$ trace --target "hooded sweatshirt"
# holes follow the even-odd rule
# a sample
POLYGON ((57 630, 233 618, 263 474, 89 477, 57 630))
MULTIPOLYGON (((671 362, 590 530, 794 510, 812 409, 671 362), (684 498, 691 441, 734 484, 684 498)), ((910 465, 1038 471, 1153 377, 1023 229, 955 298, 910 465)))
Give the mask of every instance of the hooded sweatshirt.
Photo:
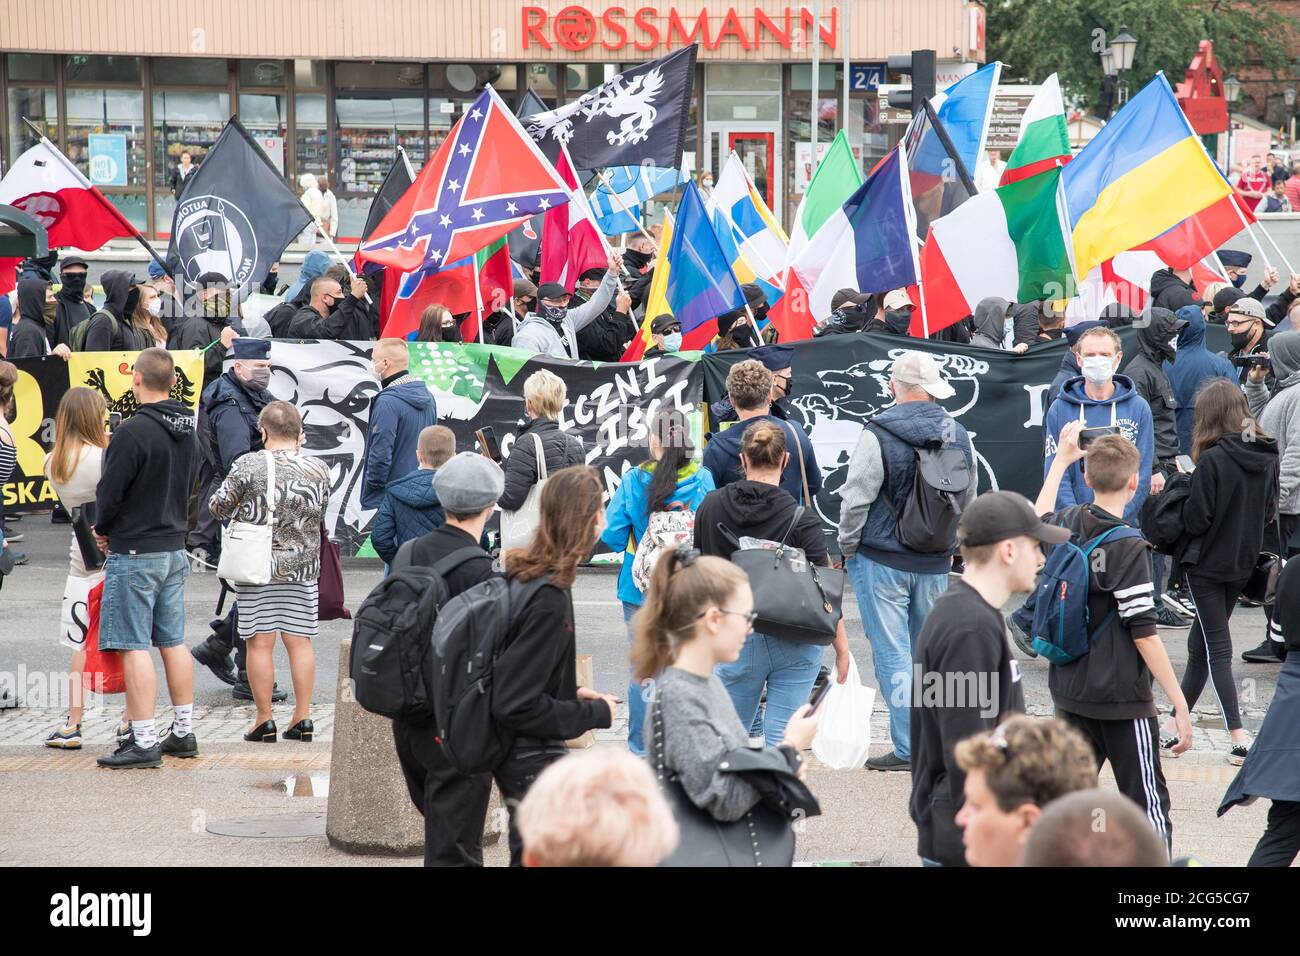
POLYGON ((401 545, 407 541, 427 534, 445 523, 445 514, 433 486, 436 471, 429 469, 418 469, 392 482, 387 488, 372 529, 371 540, 376 552, 385 563, 391 565, 401 545))
POLYGON ((1138 327, 1138 353, 1124 367, 1124 372, 1133 382, 1137 392, 1150 406, 1153 420, 1156 462, 1169 467, 1180 452, 1176 424, 1177 401, 1163 363, 1176 358, 1172 340, 1184 322, 1167 309, 1152 308, 1147 324, 1138 327))
POLYGON ((587 301, 567 309, 563 318, 555 324, 536 312, 528 314, 515 330, 512 346, 559 358, 576 358, 579 353, 577 334, 602 315, 613 297, 617 283, 617 275, 608 271, 601 284, 587 301))
POLYGON ((382 504, 387 486, 394 477, 406 475, 419 467, 416 456, 419 434, 424 428, 438 424, 435 400, 425 384, 407 374, 403 374, 385 385, 371 405, 365 451, 361 501, 364 508, 377 508, 382 504))
MULTIPOLYGON (((1047 413, 1044 430, 1046 437, 1044 471, 1046 475, 1054 459, 1060 434, 1065 425, 1072 421, 1081 421, 1085 427, 1117 426, 1123 436, 1137 447, 1141 456, 1137 492, 1126 508, 1123 516, 1125 521, 1135 525, 1143 502, 1148 496, 1154 456, 1154 432, 1150 405, 1136 392, 1133 382, 1128 376, 1116 374, 1113 379, 1113 394, 1106 400, 1091 399, 1085 392, 1086 380, 1081 376, 1067 382, 1047 413)), ((1055 510, 1059 511, 1073 505, 1091 503, 1094 497, 1092 489, 1085 484, 1081 462, 1075 462, 1066 471, 1056 498, 1055 510)))
POLYGON ((1047 392, 1045 410, 1051 406, 1059 396, 1062 389, 1067 381, 1082 374, 1082 370, 1079 365, 1077 356, 1073 351, 1067 348, 1061 362, 1060 367, 1047 392))
POLYGON ((694 545, 703 555, 729 558, 736 549, 736 543, 719 529, 719 523, 737 538, 745 536, 766 540, 787 542, 804 550, 809 561, 820 566, 828 566, 829 561, 825 537, 815 510, 805 509, 797 525, 791 531, 791 523, 798 505, 790 495, 778 486, 744 479, 709 493, 703 498, 696 512, 694 545))
POLYGON ((1010 304, 1007 300, 996 297, 988 297, 978 302, 974 314, 974 332, 969 343, 973 346, 1003 350, 1005 330, 1005 322, 1010 304))
POLYGON ((103 473, 97 488, 97 532, 109 538, 111 553, 127 554, 182 551, 188 526, 188 499, 197 477, 200 454, 194 415, 188 406, 171 399, 143 405, 116 430, 104 457, 103 473))
POLYGON ((1261 427, 1266 434, 1276 439, 1280 458, 1279 496, 1281 513, 1288 515, 1300 514, 1300 386, 1300 331, 1275 334, 1269 342, 1270 363, 1278 381, 1278 390, 1270 400, 1265 383, 1248 383, 1246 387, 1247 398, 1252 410, 1259 418, 1261 427))
POLYGON ((1262 548, 1265 528, 1273 519, 1277 497, 1278 465, 1278 443, 1273 439, 1256 436, 1248 442, 1238 433, 1226 435, 1202 453, 1192 476, 1190 492, 1182 511, 1184 531, 1190 540, 1182 553, 1182 562, 1193 575, 1221 582, 1239 581, 1251 576, 1262 548))
POLYGON ((50 348, 44 325, 43 312, 48 282, 32 273, 21 277, 17 283, 17 318, 10 332, 7 348, 7 358, 12 359, 39 357, 48 353, 50 348))
POLYGON ((127 271, 113 270, 102 274, 101 283, 105 292, 104 307, 92 316, 85 338, 85 352, 136 351, 151 347, 156 344, 148 333, 134 327, 133 314, 139 299, 139 291, 134 282, 134 276, 127 271))
MULTIPOLYGON (((80 281, 62 282, 64 275, 60 273, 61 285, 56 295, 57 308, 52 345, 62 344, 71 345, 71 331, 95 312, 94 305, 85 300, 84 294, 88 273, 80 281)), ((73 264, 85 264, 78 260, 70 259, 62 264, 61 269, 73 264)))
POLYGON ((1172 386, 1177 403, 1176 422, 1180 452, 1190 455, 1194 422, 1195 396, 1206 381, 1217 376, 1237 382, 1234 367, 1222 356, 1211 353, 1204 344, 1206 326, 1201 308, 1193 304, 1177 309, 1176 316, 1188 323, 1178 332, 1176 358, 1172 362, 1165 360, 1164 367, 1172 386))
POLYGON ((1151 305, 1175 312, 1200 300, 1194 285, 1179 278, 1170 267, 1156 271, 1152 276, 1150 286, 1151 305))

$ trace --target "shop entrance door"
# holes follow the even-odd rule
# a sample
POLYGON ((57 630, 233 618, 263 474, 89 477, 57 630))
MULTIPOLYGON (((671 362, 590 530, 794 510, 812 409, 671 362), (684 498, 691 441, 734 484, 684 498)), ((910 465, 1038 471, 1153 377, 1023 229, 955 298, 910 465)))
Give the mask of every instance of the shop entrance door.
POLYGON ((711 129, 707 141, 710 155, 705 158, 705 168, 713 170, 716 179, 721 173, 730 152, 735 151, 756 189, 776 216, 782 197, 780 139, 778 124, 753 123, 744 125, 732 123, 726 125, 718 124, 711 129))

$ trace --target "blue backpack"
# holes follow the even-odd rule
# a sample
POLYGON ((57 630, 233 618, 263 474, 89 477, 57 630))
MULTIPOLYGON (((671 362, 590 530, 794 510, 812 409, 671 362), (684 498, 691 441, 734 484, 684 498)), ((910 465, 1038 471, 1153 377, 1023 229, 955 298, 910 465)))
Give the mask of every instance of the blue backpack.
POLYGON ((1054 546, 1040 575, 1039 585, 1033 595, 1031 645, 1038 654, 1053 664, 1065 665, 1088 654, 1094 636, 1106 626, 1115 612, 1113 608, 1094 629, 1089 619, 1088 601, 1090 590, 1090 560, 1093 551, 1104 542, 1141 537, 1141 533, 1135 528, 1117 525, 1080 546, 1073 540, 1054 546))

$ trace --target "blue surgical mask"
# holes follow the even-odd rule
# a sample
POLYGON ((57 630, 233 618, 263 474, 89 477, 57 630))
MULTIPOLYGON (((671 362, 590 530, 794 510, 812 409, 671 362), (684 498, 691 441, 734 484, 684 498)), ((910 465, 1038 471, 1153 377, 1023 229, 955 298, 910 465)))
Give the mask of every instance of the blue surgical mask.
POLYGON ((664 336, 663 343, 664 350, 668 352, 678 352, 681 348, 683 339, 682 333, 678 332, 664 336))
POLYGON ((1246 276, 1244 273, 1237 276, 1232 279, 1232 285, 1237 288, 1240 289, 1244 287, 1246 280, 1246 276))

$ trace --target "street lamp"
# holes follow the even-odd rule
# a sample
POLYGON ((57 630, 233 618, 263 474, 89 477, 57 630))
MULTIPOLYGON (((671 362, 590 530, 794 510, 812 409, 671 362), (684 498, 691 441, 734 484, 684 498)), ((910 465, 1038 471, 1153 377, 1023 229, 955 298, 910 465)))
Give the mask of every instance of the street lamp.
POLYGON ((1116 69, 1114 61, 1114 57, 1110 47, 1103 49, 1100 55, 1102 68, 1105 76, 1112 77, 1116 75, 1116 69))
MULTIPOLYGON (((1126 89, 1123 82, 1124 73, 1132 69, 1137 45, 1137 41, 1128 31, 1126 26, 1121 26, 1120 32, 1110 43, 1108 51, 1117 78, 1117 91, 1121 105, 1126 100, 1126 89)), ((1105 63, 1103 59, 1103 68, 1105 63)))
POLYGON ((1234 73, 1225 78, 1223 82, 1223 89, 1225 101, 1228 105, 1228 124, 1227 153, 1225 162, 1226 172, 1231 173, 1233 156, 1232 145, 1232 107, 1239 99, 1241 93, 1242 85, 1234 73))

